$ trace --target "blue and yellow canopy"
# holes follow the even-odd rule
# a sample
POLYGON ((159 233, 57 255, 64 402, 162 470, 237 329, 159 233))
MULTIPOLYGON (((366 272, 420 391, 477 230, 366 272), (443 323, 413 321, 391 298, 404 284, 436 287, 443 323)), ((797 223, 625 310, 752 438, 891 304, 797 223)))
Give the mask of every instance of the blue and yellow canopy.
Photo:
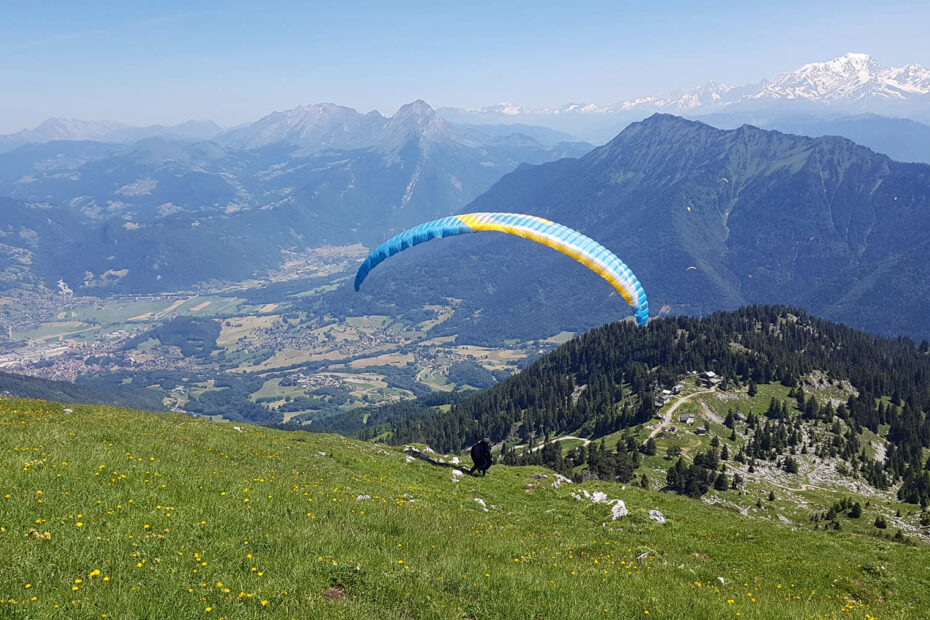
POLYGON ((598 243, 576 231, 545 219, 529 215, 505 213, 473 213, 447 217, 425 223, 410 229, 386 241, 371 252, 359 269, 355 281, 355 290, 358 290, 370 271, 386 259, 410 247, 435 239, 482 231, 497 231, 522 237, 543 244, 571 257, 595 272, 608 281, 635 311, 637 323, 642 326, 647 322, 649 314, 648 303, 644 290, 632 271, 614 254, 598 243))

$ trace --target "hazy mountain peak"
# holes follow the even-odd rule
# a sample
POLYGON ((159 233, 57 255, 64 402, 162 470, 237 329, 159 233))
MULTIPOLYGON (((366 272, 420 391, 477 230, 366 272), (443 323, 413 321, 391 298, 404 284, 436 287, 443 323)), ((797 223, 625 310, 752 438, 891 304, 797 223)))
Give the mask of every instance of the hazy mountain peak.
POLYGON ((35 141, 66 140, 82 140, 98 138, 111 131, 126 127, 127 125, 111 121, 92 121, 54 117, 48 119, 33 129, 21 131, 17 134, 35 141))
POLYGON ((427 103, 420 99, 418 99, 410 103, 402 105, 397 111, 393 118, 414 117, 420 118, 433 116, 435 113, 434 109, 427 103))
POLYGON ((407 135, 414 134, 433 140, 440 138, 450 137, 451 133, 448 123, 439 117, 431 106, 420 99, 400 107, 395 115, 391 117, 387 130, 388 135, 400 132, 407 135))
POLYGON ((246 149, 258 148, 277 143, 286 143, 316 150, 328 148, 357 148, 370 145, 374 136, 386 120, 378 112, 364 115, 352 108, 325 102, 300 106, 286 110, 274 112, 245 127, 229 132, 219 139, 222 144, 246 149))

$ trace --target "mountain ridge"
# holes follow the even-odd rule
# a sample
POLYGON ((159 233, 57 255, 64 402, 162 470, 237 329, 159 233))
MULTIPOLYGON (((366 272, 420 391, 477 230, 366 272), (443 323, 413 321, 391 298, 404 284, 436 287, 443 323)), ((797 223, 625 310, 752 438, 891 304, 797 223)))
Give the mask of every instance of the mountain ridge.
MULTIPOLYGON (((642 282, 654 310, 688 314, 735 307, 749 303, 796 303, 808 310, 879 333, 895 333, 926 337, 930 329, 918 302, 926 292, 921 284, 930 243, 922 232, 930 227, 930 199, 924 190, 930 167, 920 164, 900 164, 842 138, 806 138, 747 126, 726 132, 697 122, 659 114, 625 129, 615 139, 581 158, 516 169, 468 206, 467 211, 520 211, 551 219, 591 235, 622 258, 642 282)), ((525 337, 544 337, 565 329, 579 331, 611 320, 620 309, 596 277, 544 250, 515 245, 519 242, 488 235, 455 246, 433 247, 397 258, 396 271, 374 272, 366 283, 372 298, 400 304, 401 292, 425 287, 415 279, 432 282, 426 288, 464 299, 462 313, 485 307, 485 312, 456 325, 469 339, 515 330, 525 337), (464 274, 454 266, 473 261, 466 254, 485 256, 464 274), (532 336, 528 325, 540 326, 532 336)))
POLYGON ((590 144, 548 141, 544 144, 524 133, 454 127, 438 117, 427 103, 419 100, 401 107, 393 117, 367 114, 333 104, 320 104, 274 113, 252 125, 212 141, 183 141, 157 135, 126 144, 62 141, 24 145, 0 155, 0 193, 23 203, 52 205, 81 223, 71 229, 75 238, 44 253, 35 251, 36 264, 19 269, 33 272, 50 288, 61 278, 74 290, 150 292, 190 287, 202 282, 243 280, 277 268, 284 260, 283 253, 328 245, 370 243, 385 230, 397 230, 456 211, 495 182, 503 174, 524 162, 539 162, 588 151, 590 144), (59 261, 56 257, 63 244, 78 260, 59 261))

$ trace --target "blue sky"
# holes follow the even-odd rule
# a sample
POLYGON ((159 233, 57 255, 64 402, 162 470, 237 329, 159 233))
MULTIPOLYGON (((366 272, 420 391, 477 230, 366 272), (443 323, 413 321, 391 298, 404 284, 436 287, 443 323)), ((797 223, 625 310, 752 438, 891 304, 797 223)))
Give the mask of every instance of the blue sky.
POLYGON ((389 114, 404 103, 421 97, 434 106, 480 107, 506 100, 529 106, 556 105, 578 100, 606 104, 644 95, 658 95, 712 81, 747 83, 852 51, 869 53, 885 65, 930 64, 930 3, 814 0, 800 2, 602 1, 572 2, 477 1, 438 2, 174 2, 47 2, 0 0, 0 134, 30 127, 51 116, 122 121, 135 124, 172 123, 207 117, 227 126, 254 120, 271 111, 324 100, 389 114))

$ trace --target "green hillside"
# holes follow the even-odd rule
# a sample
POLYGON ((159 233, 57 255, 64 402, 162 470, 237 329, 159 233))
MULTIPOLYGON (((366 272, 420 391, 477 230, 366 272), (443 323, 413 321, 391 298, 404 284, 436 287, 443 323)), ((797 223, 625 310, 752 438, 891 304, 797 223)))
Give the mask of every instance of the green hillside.
MULTIPOLYGON (((410 458, 398 449, 331 436, 211 423, 178 415, 149 414, 116 408, 1 399, 0 410, 0 616, 14 618, 103 618, 172 617, 393 618, 642 618, 925 617, 930 609, 930 549, 920 541, 901 543, 846 528, 822 532, 783 523, 765 511, 747 514, 674 495, 606 482, 554 485, 554 474, 540 467, 493 467, 488 477, 455 479, 452 466, 410 458), (623 500, 630 514, 611 520, 612 505, 588 501, 583 491, 623 500), (662 511, 666 524, 650 519, 649 510, 662 511)), ((866 506, 861 519, 875 518, 866 506)))

